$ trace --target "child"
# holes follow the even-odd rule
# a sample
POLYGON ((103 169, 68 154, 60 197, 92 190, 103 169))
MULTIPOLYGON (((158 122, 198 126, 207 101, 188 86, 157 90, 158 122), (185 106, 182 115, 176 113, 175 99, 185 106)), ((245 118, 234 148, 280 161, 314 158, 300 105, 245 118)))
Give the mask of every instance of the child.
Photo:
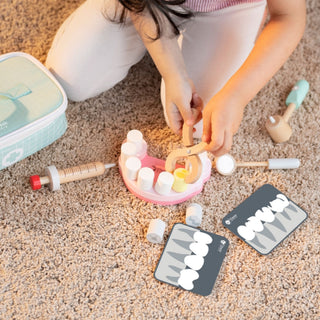
POLYGON ((47 58, 47 66, 56 76, 65 89, 69 98, 78 101, 92 97, 112 87, 126 76, 130 67, 138 62, 144 55, 147 49, 162 77, 161 96, 167 122, 174 132, 181 133, 182 124, 194 125, 196 129, 195 135, 208 143, 208 151, 219 157, 231 149, 233 136, 240 126, 245 106, 280 68, 298 44, 303 34, 305 26, 305 0, 140 0, 87 0, 66 20, 57 33, 47 58), (260 33, 264 21, 266 6, 270 16, 269 21, 260 33))

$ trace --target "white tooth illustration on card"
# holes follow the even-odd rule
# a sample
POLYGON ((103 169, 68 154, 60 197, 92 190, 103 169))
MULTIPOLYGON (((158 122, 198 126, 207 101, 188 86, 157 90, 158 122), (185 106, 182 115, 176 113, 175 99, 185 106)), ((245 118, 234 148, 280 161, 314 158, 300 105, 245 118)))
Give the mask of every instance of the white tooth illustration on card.
POLYGON ((208 254, 209 248, 206 244, 198 243, 200 242, 194 242, 196 243, 191 243, 189 247, 192 252, 196 255, 198 255, 204 257, 208 254))
POLYGON ((180 272, 180 276, 178 280, 178 284, 183 288, 187 290, 192 290, 194 287, 193 281, 198 279, 199 277, 199 275, 197 271, 190 269, 185 269, 180 272))
POLYGON ((274 214, 271 210, 270 208, 266 207, 262 207, 262 209, 256 211, 255 216, 262 221, 267 222, 273 222, 275 218, 274 214))
POLYGON ((287 207, 289 204, 289 202, 287 198, 282 194, 278 194, 276 197, 276 199, 270 202, 271 210, 275 211, 276 212, 282 212, 286 206, 287 207))
POLYGON ((184 263, 190 268, 194 270, 200 270, 204 264, 204 258, 202 256, 196 255, 189 255, 184 258, 184 263))
POLYGON ((210 244, 213 240, 208 234, 198 231, 194 233, 193 238, 195 241, 201 243, 206 244, 210 244))
POLYGON ((255 232, 251 229, 246 226, 242 225, 240 225, 237 229, 238 234, 246 240, 249 241, 253 240, 255 236, 255 232))
POLYGON ((248 218, 248 222, 246 222, 246 226, 256 232, 261 232, 264 228, 264 227, 260 219, 255 216, 252 216, 248 218))

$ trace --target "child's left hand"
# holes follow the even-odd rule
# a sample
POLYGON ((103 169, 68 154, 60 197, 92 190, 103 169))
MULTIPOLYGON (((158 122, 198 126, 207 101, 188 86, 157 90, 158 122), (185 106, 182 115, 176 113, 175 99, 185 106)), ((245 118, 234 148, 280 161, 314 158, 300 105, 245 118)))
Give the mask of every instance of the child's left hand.
POLYGON ((239 99, 231 95, 227 95, 220 91, 209 102, 205 107, 203 111, 203 133, 202 140, 208 143, 207 150, 213 153, 214 156, 220 156, 230 151, 232 144, 233 135, 237 132, 243 117, 243 113, 245 106, 239 99))

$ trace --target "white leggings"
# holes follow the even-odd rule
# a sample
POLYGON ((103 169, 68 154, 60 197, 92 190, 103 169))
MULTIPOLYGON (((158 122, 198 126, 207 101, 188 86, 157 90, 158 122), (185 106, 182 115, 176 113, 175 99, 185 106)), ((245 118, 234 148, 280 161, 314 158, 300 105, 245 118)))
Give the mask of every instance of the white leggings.
MULTIPOLYGON (((131 66, 141 60, 146 51, 145 47, 130 19, 124 27, 109 21, 101 12, 106 12, 112 16, 117 0, 87 0, 64 22, 58 31, 47 57, 46 65, 53 73, 64 88, 69 99, 76 101, 81 101, 99 94, 109 89, 125 78, 131 66)), ((185 62, 188 74, 194 83, 198 93, 205 103, 224 86, 227 81, 238 69, 243 63, 252 49, 263 19, 267 1, 262 2, 242 4, 209 13, 199 13, 192 19, 186 23, 179 37, 179 43, 185 62)), ((162 102, 164 102, 164 84, 162 83, 161 90, 162 102)), ((200 134, 203 130, 197 130, 200 134)))

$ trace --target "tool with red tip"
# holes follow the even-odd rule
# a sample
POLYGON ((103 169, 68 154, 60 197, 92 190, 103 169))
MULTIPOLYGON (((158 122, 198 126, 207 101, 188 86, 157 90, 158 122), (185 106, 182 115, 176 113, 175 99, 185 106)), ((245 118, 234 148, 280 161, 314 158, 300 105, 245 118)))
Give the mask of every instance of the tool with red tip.
POLYGON ((30 176, 30 183, 33 190, 39 189, 44 185, 49 184, 50 191, 55 191, 60 189, 60 184, 66 183, 68 182, 81 180, 101 175, 105 172, 105 170, 116 165, 114 164, 104 164, 101 162, 91 162, 93 163, 86 164, 64 169, 57 170, 55 166, 50 166, 45 169, 45 176, 41 177, 37 175, 30 176))

